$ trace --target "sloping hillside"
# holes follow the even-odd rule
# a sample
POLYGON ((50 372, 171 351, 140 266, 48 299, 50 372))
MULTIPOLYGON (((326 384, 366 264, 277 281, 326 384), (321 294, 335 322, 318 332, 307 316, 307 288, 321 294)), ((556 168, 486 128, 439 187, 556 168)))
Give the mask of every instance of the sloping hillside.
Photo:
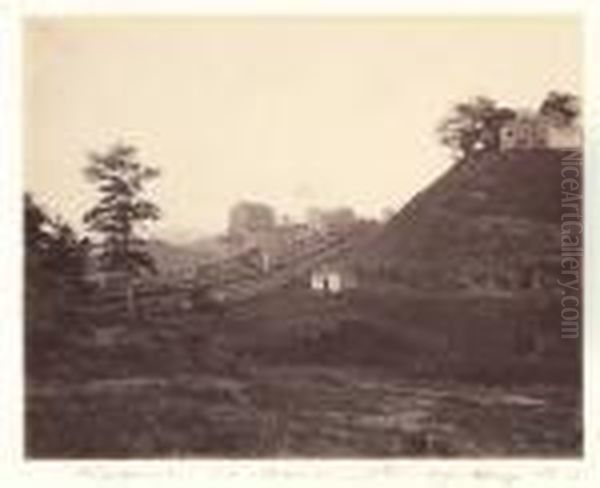
POLYGON ((560 248, 561 176, 561 159, 566 153, 550 150, 531 150, 527 151, 514 151, 502 154, 491 153, 455 166, 431 186, 419 194, 389 222, 382 232, 358 253, 358 261, 366 273, 405 282, 410 286, 427 288, 486 287, 505 289, 540 287, 553 287, 556 281, 560 248))
POLYGON ((258 297, 229 311, 232 335, 239 336, 239 349, 278 361, 345 362, 353 364, 383 364, 403 374, 443 376, 510 383, 524 380, 541 381, 579 381, 579 342, 561 339, 561 296, 557 284, 560 270, 561 158, 565 155, 558 151, 536 150, 487 155, 454 167, 430 187, 420 194, 379 232, 355 249, 349 257, 359 267, 359 288, 338 297, 316 296, 309 291, 279 290, 271 297, 258 297))

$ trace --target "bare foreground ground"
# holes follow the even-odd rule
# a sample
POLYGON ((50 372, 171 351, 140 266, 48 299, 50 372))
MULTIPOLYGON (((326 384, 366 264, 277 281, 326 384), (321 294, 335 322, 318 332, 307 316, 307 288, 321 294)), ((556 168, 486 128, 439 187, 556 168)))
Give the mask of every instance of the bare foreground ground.
POLYGON ((576 455, 581 447, 581 422, 578 405, 572 402, 578 396, 566 388, 530 386, 511 389, 495 387, 405 381, 374 372, 320 367, 273 367, 266 371, 251 371, 236 378, 211 375, 178 376, 170 379, 150 378, 104 379, 66 386, 50 385, 29 387, 28 412, 29 455, 44 457, 159 457, 208 456, 242 457, 465 456, 553 456, 576 455))

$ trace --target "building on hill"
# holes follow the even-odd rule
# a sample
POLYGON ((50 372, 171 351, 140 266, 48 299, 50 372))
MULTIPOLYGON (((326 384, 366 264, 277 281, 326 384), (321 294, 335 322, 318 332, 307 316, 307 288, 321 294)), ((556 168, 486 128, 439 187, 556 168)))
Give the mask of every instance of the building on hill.
POLYGON ((312 270, 310 277, 310 288, 315 291, 326 294, 339 294, 346 290, 356 288, 358 284, 356 275, 352 270, 347 267, 342 265, 327 264, 319 266, 312 270))
POLYGON ((582 143, 581 127, 576 124, 571 124, 559 123, 554 119, 548 116, 543 116, 526 112, 521 112, 513 119, 505 123, 500 131, 500 146, 501 150, 521 149, 539 149, 543 148, 556 149, 572 149, 580 147, 582 143))

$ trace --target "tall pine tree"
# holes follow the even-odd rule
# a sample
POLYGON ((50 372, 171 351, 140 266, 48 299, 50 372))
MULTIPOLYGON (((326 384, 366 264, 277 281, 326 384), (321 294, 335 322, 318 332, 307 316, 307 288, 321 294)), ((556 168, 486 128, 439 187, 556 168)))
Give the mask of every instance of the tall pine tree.
POLYGON ((97 203, 84 214, 84 221, 89 231, 99 236, 99 251, 97 256, 102 270, 122 272, 127 282, 129 312, 134 313, 133 283, 135 278, 146 271, 155 272, 155 265, 151 255, 145 249, 146 241, 140 232, 144 224, 160 219, 160 209, 145 195, 146 185, 160 175, 158 169, 145 165, 138 161, 136 148, 129 145, 117 144, 103 154, 94 153, 90 154, 90 162, 84 170, 85 178, 95 186, 99 196, 97 203))

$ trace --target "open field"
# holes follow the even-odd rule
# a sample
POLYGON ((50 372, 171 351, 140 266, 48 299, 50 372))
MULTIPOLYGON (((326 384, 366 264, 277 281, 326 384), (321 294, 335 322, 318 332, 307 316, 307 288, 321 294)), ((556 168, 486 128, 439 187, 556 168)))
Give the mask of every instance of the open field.
POLYGON ((576 394, 569 388, 534 386, 516 388, 486 387, 474 385, 411 381, 365 370, 312 367, 280 367, 254 370, 242 376, 193 375, 164 378, 136 378, 90 381, 70 386, 44 385, 30 387, 28 401, 28 454, 34 456, 97 457, 101 458, 185 456, 266 457, 496 456, 575 456, 581 451, 581 422, 576 394))

